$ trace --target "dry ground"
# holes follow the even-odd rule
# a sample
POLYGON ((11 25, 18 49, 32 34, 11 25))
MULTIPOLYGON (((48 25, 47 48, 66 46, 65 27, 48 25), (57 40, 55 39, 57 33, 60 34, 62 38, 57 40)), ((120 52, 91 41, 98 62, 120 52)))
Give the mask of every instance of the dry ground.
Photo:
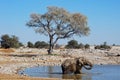
POLYGON ((64 60, 67 58, 83 56, 84 57, 86 57, 94 63, 92 64, 120 64, 120 47, 117 47, 113 48, 113 49, 109 51, 97 50, 91 49, 86 51, 80 50, 55 50, 55 54, 58 53, 59 53, 58 55, 48 56, 46 52, 48 52, 44 49, 39 50, 37 49, 27 49, 29 48, 25 49, 0 49, 0 80, 61 80, 59 79, 43 78, 33 78, 26 76, 21 76, 17 74, 16 75, 16 71, 15 73, 14 70, 18 71, 21 67, 21 66, 24 67, 28 67, 32 65, 33 66, 40 65, 53 64, 53 65, 57 63, 59 63, 59 64, 64 60), (10 66, 12 70, 10 70, 10 71, 9 73, 9 68, 10 66), (39 54, 40 54, 40 56, 36 56, 39 54), (5 66, 5 70, 1 70, 4 69, 5 66), (13 69, 14 74, 13 72, 12 74, 12 72, 13 69), (67 56, 66 54, 67 52, 67 56), (14 69, 12 68, 14 68, 16 69, 14 69))
MULTIPOLYGON (((53 79, 47 78, 35 78, 31 77, 33 78, 26 76, 22 76, 15 74, 4 74, 0 73, 0 80, 59 80, 57 79, 53 78, 55 79, 51 78, 53 79)), ((0 47, 0 52, 4 54, 0 54, 0 59, 2 55, 3 58, 4 56, 8 56, 12 53, 15 52, 15 49, 1 49, 0 47)), ((17 63, 19 62, 16 61, 12 61, 8 59, 9 60, 4 61, 0 61, 0 65, 8 64, 12 63, 10 64, 17 63)), ((22 60, 21 62, 18 63, 24 63, 22 60)))

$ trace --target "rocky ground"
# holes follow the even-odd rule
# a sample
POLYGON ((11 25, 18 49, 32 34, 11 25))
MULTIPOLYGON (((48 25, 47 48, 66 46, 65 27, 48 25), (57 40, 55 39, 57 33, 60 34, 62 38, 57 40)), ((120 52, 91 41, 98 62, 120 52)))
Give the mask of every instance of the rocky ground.
MULTIPOLYGON (((13 75, 17 75, 17 72, 21 69, 23 69, 27 67, 48 65, 61 65, 61 64, 64 60, 68 58, 85 57, 89 60, 94 64, 104 65, 105 64, 120 64, 120 48, 119 46, 115 46, 110 50, 97 50, 97 49, 95 50, 92 46, 91 48, 86 50, 76 49, 58 49, 54 50, 53 54, 51 55, 47 55, 47 50, 45 49, 37 49, 23 48, 15 49, 3 50, 5 49, 0 49, 0 73, 1 75, 5 74, 13 75)), ((0 80, 3 78, 0 75, 0 80)), ((16 78, 15 80, 17 80, 16 78)))

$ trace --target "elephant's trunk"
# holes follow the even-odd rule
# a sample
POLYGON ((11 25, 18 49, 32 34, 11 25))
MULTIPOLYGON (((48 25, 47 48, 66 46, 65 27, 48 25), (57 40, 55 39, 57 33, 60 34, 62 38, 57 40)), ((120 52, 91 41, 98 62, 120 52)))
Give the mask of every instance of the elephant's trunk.
POLYGON ((92 69, 93 66, 91 62, 84 64, 83 67, 88 70, 92 69))

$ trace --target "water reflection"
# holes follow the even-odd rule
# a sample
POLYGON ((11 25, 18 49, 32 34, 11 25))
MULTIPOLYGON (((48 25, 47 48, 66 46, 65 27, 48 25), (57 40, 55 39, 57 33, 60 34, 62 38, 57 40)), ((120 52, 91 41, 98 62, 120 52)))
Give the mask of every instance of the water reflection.
POLYGON ((77 79, 82 80, 82 75, 73 75, 75 74, 71 75, 67 74, 66 75, 62 75, 62 78, 65 79, 74 79, 77 80, 75 79, 79 80, 77 79))
POLYGON ((120 65, 105 65, 99 66, 101 65, 95 65, 92 70, 89 71, 84 69, 83 67, 82 72, 82 74, 76 74, 78 75, 72 74, 67 74, 63 75, 61 69, 61 67, 59 66, 42 66, 30 68, 25 69, 24 71, 20 71, 19 73, 23 73, 29 75, 27 76, 37 77, 41 77, 56 78, 68 79, 81 80, 119 80, 120 78, 120 74, 117 73, 120 73, 120 65))
POLYGON ((45 75, 46 73, 49 78, 55 78, 53 77, 57 78, 68 79, 81 80, 92 80, 92 78, 86 71, 86 75, 85 73, 79 74, 62 74, 61 67, 59 66, 48 66, 46 67, 46 71, 45 75), (55 71, 56 71, 56 72, 55 73, 55 71), (90 76, 87 76, 88 75, 90 76))

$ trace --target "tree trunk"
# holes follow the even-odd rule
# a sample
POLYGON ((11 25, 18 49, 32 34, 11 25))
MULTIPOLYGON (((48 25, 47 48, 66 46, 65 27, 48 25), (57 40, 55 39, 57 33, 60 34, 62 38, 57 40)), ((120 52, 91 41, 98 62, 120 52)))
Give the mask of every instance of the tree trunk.
POLYGON ((51 35, 50 39, 48 52, 49 55, 52 54, 54 46, 53 41, 53 37, 51 35))
POLYGON ((48 53, 49 55, 52 54, 53 50, 52 46, 50 44, 49 46, 48 53))

